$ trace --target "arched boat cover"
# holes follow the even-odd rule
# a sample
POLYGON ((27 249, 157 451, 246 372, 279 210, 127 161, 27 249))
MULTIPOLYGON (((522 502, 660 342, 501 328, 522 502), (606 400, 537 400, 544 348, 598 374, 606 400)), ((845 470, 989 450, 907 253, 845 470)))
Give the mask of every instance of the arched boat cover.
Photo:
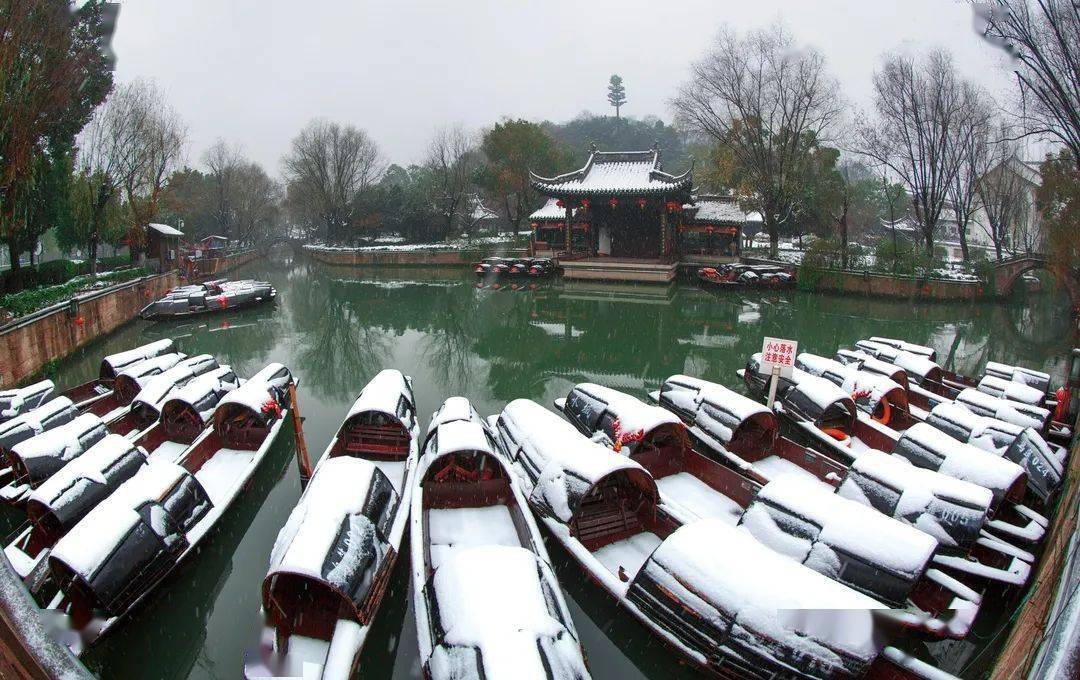
POLYGON ((415 401, 412 389, 411 379, 396 369, 384 369, 378 373, 366 384, 349 410, 338 432, 339 436, 348 429, 353 418, 366 413, 375 413, 384 415, 388 421, 399 424, 407 431, 411 431, 414 424, 408 414, 415 413, 415 401))
POLYGON ((530 503, 539 513, 556 519, 561 523, 570 524, 580 507, 582 501, 594 487, 609 476, 622 476, 652 499, 654 503, 659 501, 658 489, 651 475, 638 463, 586 438, 559 416, 530 400, 519 399, 509 403, 498 417, 497 425, 503 451, 525 475, 521 480, 530 503))
POLYGON ((836 360, 843 364, 857 368, 864 371, 884 376, 898 384, 906 391, 910 385, 907 373, 904 369, 891 362, 881 360, 861 350, 839 349, 836 354, 836 360))
POLYGON ((0 391, 0 423, 42 406, 54 390, 55 386, 51 380, 44 380, 24 387, 0 391))
POLYGON ((1005 379, 991 375, 987 375, 980 380, 976 388, 980 391, 995 397, 1023 403, 1033 406, 1040 406, 1045 402, 1046 393, 1026 384, 1005 379))
POLYGON ((482 420, 467 398, 459 396, 451 396, 445 400, 436 412, 432 416, 427 432, 429 438, 440 426, 447 423, 457 421, 474 422, 484 425, 482 420))
POLYGON ((902 340, 895 339, 877 336, 873 336, 868 340, 887 345, 908 353, 924 357, 936 363, 937 357, 936 351, 932 348, 925 346, 907 342, 902 340))
POLYGON ((225 439, 224 432, 227 428, 227 422, 246 412, 258 425, 265 426, 274 421, 281 409, 289 403, 288 388, 293 379, 289 370, 280 363, 270 363, 238 388, 230 392, 222 398, 214 415, 214 427, 216 432, 225 439))
POLYGON ((992 396, 973 388, 966 388, 957 395, 955 401, 964 405, 976 414, 1001 420, 1024 427, 1031 427, 1041 431, 1049 425, 1051 418, 1051 412, 1043 408, 992 396))
POLYGON ((78 409, 69 398, 61 396, 55 398, 36 408, 0 424, 0 450, 6 453, 13 447, 18 444, 42 433, 70 422, 79 415, 78 409))
POLYGON ((172 567, 188 545, 187 532, 212 508, 212 503, 198 480, 185 468, 170 462, 158 461, 153 464, 142 466, 138 473, 92 510, 57 543, 49 558, 50 571, 69 597, 74 595, 107 616, 116 616, 122 613, 162 574, 172 567))
POLYGON ((99 374, 101 379, 115 379, 119 373, 147 359, 171 353, 174 345, 172 339, 163 339, 136 348, 104 357, 101 363, 99 374))
POLYGON ((103 439, 109 433, 101 418, 91 414, 84 414, 75 418, 69 423, 47 431, 15 446, 8 452, 18 480, 20 484, 27 484, 35 488, 56 473, 67 464, 85 453, 89 448, 103 439))
POLYGON ((131 407, 144 426, 158 419, 163 402, 177 388, 185 384, 195 377, 205 374, 219 367, 218 361, 210 353, 184 359, 171 368, 149 379, 132 401, 131 407))
MULTIPOLYGON (((374 464, 361 458, 335 457, 323 461, 288 520, 278 535, 271 554, 269 571, 263 583, 264 608, 272 622, 281 616, 280 605, 290 602, 290 598, 279 598, 278 607, 270 606, 275 594, 276 574, 289 574, 326 588, 338 596, 343 605, 336 614, 348 614, 348 618, 362 624, 369 623, 361 616, 364 604, 381 566, 391 549, 388 538, 399 500, 392 484, 374 464)), ((325 612, 332 618, 336 612, 325 612)))
POLYGON ((185 414, 189 414, 204 426, 211 421, 214 412, 222 398, 231 391, 240 387, 240 381, 230 366, 221 366, 209 372, 193 379, 185 385, 173 392, 161 407, 161 419, 167 432, 172 433, 187 426, 184 420, 185 414))
POLYGON ((938 545, 933 538, 917 529, 834 493, 832 488, 796 475, 785 475, 771 481, 762 487, 738 523, 760 542, 826 576, 896 606, 902 606, 916 583, 923 575, 938 545))
POLYGON ((931 360, 924 356, 900 350, 888 345, 870 341, 858 341, 855 346, 860 350, 878 359, 895 365, 903 369, 908 375, 909 379, 920 385, 925 381, 940 383, 943 377, 941 367, 931 360))
POLYGON ((149 383, 150 379, 172 368, 185 358, 185 355, 178 353, 171 353, 157 356, 141 361, 119 372, 115 380, 114 389, 119 397, 130 401, 149 383))
POLYGON ((1032 369, 995 362, 987 362, 985 369, 985 375, 992 376, 1029 386, 1038 390, 1045 396, 1050 392, 1050 384, 1051 376, 1046 373, 1032 369))
POLYGON ((907 410, 907 393, 901 385, 880 374, 860 370, 829 358, 807 353, 800 353, 796 359, 796 366, 811 375, 823 378, 836 385, 851 396, 858 407, 873 415, 884 398, 889 404, 898 406, 903 409, 907 410))
POLYGON ((836 492, 841 496, 875 508, 884 514, 907 522, 933 537, 942 545, 966 553, 974 544, 988 518, 993 498, 989 489, 935 472, 916 467, 903 458, 871 450, 864 453, 854 460, 848 474, 836 492))
MULTIPOLYGON (((592 433, 604 433, 613 444, 618 438, 628 435, 645 437, 661 426, 676 426, 682 431, 683 423, 677 416, 662 408, 645 403, 627 394, 592 383, 581 383, 572 388, 565 401, 564 410, 568 417, 575 421, 592 433)), ((632 450, 637 441, 630 444, 632 450)))
POLYGON ((1015 463, 958 440, 926 423, 917 423, 903 432, 891 452, 904 458, 917 467, 934 471, 990 489, 994 497, 994 508, 1002 501, 1012 488, 1019 486, 1020 490, 1026 482, 1023 468, 1015 463))
MULTIPOLYGON (((798 368, 793 368, 791 377, 787 379, 781 378, 778 385, 777 395, 785 410, 799 420, 808 421, 816 425, 827 423, 839 423, 849 427, 854 423, 856 416, 856 404, 850 395, 830 381, 810 374, 798 368)), ((752 373, 760 383, 757 389, 766 390, 768 377, 761 372, 761 353, 755 353, 748 361, 746 370, 748 376, 752 373)))
POLYGON ((1060 486, 1064 473, 1063 461, 1054 453, 1041 434, 1032 428, 1016 425, 992 418, 977 415, 961 404, 950 402, 944 402, 934 407, 924 421, 955 439, 965 442, 1018 464, 1026 470, 1028 487, 1040 500, 1046 501, 1060 486))
POLYGON ((704 657, 726 668, 723 657, 730 657, 765 676, 772 673, 811 678, 862 677, 883 646, 875 630, 873 611, 887 606, 768 549, 742 528, 731 527, 720 519, 705 519, 681 527, 665 539, 646 561, 628 588, 627 599, 651 612, 659 605, 672 619, 673 634, 704 657), (699 635, 678 635, 685 629, 696 629, 699 635))
POLYGON ((28 497, 27 514, 33 523, 55 537, 69 530, 91 510, 137 473, 146 462, 146 452, 121 435, 109 434, 47 480, 28 497))
POLYGON ((767 407, 722 385, 685 375, 673 375, 665 381, 659 393, 659 404, 679 415, 690 428, 693 434, 714 450, 729 449, 742 455, 761 453, 769 449, 775 441, 778 433, 778 425, 776 417, 767 407))

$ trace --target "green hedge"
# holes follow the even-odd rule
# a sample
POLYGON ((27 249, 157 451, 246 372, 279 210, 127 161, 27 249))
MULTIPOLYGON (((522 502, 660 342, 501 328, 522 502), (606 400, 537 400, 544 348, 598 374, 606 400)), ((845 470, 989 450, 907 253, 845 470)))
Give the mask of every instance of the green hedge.
MULTIPOLYGON (((38 264, 32 267, 25 266, 20 269, 20 273, 22 282, 19 290, 62 284, 67 282, 75 277, 89 273, 89 263, 85 262, 78 263, 65 259, 59 259, 38 264)), ((126 255, 98 259, 98 271, 106 271, 130 265, 132 260, 126 255)), ((9 293, 16 292, 14 276, 11 269, 0 273, 0 293, 9 293)))
POLYGON ((109 272, 92 279, 89 275, 76 277, 59 285, 32 288, 0 297, 0 308, 7 310, 15 317, 23 316, 71 297, 84 290, 92 288, 94 283, 105 283, 112 285, 144 276, 148 272, 143 268, 131 268, 109 272))

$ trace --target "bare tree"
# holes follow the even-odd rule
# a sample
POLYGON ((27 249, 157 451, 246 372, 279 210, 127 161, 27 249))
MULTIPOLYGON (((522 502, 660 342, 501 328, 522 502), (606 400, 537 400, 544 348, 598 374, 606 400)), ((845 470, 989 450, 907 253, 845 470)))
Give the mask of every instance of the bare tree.
POLYGON ((445 218, 443 238, 451 233, 456 219, 467 211, 470 192, 475 172, 480 163, 477 139, 459 125, 437 129, 429 145, 426 162, 432 181, 432 199, 438 213, 445 218))
POLYGON ((1076 165, 1080 170, 1080 6, 1073 0, 995 0, 976 4, 974 8, 982 34, 989 40, 1003 48, 1015 61, 1015 73, 1020 90, 1022 118, 1028 133, 1048 135, 1059 140, 1069 148, 1076 165))
POLYGON ((958 235, 963 260, 967 263, 970 259, 968 240, 968 229, 979 208, 978 193, 978 183, 989 169, 991 138, 993 126, 988 94, 980 92, 979 98, 975 104, 977 108, 968 126, 958 132, 959 137, 954 140, 958 156, 956 172, 948 189, 948 195, 956 218, 958 235))
POLYGON ((1015 247, 1016 243, 1010 243, 1010 232, 1015 230, 1015 225, 1027 222, 1031 216, 1027 213, 1030 208, 1025 180, 1010 164, 1019 162, 1017 144, 1006 129, 990 140, 986 154, 987 171, 982 175, 976 185, 977 197, 985 219, 981 225, 993 243, 997 259, 1002 260, 1005 247, 1015 247))
POLYGON ((979 94, 975 87, 959 77, 949 53, 935 49, 917 64, 914 59, 899 55, 888 57, 883 65, 874 75, 875 101, 875 118, 861 120, 856 133, 856 150, 891 170, 904 184, 911 198, 915 215, 921 229, 926 252, 932 257, 935 234, 957 171, 962 143, 979 116, 979 94))
POLYGON ((237 199, 236 207, 237 238, 242 242, 251 243, 265 239, 269 234, 277 215, 282 193, 280 185, 269 177, 261 166, 253 162, 241 164, 237 169, 236 176, 237 199))
POLYGON ((350 125, 342 125, 316 119, 303 129, 292 142, 290 150, 282 160, 283 170, 289 185, 289 200, 293 211, 299 210, 324 227, 327 242, 340 241, 358 221, 358 196, 372 187, 382 173, 382 162, 378 146, 365 132, 350 125))
POLYGON ((784 26, 777 24, 741 37, 728 29, 722 30, 708 54, 692 67, 690 80, 681 87, 673 102, 680 121, 690 131, 708 135, 730 153, 742 176, 736 179, 744 202, 761 212, 769 234, 772 254, 776 254, 779 225, 790 217, 797 204, 801 170, 811 150, 839 116, 839 98, 837 82, 827 74, 824 56, 815 50, 798 47, 784 26))
POLYGON ((237 237, 236 219, 239 169, 246 162, 240 150, 220 139, 204 153, 203 162, 208 171, 211 211, 219 234, 231 239, 237 237))

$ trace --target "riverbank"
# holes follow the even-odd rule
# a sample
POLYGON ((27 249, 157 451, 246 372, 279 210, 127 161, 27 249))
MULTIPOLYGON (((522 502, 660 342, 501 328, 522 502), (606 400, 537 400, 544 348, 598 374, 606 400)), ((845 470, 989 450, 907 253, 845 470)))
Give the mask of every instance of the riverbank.
POLYGON ((433 248, 421 249, 355 249, 337 248, 309 245, 302 248, 315 261, 333 265, 354 266, 430 266, 453 267, 468 266, 487 257, 497 256, 506 257, 528 257, 528 248, 495 247, 468 249, 437 249, 433 248))

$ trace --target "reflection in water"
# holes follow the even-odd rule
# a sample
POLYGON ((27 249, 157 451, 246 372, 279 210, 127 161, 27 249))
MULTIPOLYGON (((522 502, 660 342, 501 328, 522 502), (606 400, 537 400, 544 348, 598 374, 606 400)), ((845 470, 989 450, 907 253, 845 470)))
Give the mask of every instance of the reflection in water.
MULTIPOLYGON (((797 338, 803 350, 831 356, 837 347, 871 335, 894 336, 933 346, 959 372, 975 373, 987 359, 1021 364, 1062 376, 1069 344, 1067 311, 1040 297, 1007 305, 977 304, 939 305, 785 292, 718 294, 679 283, 664 287, 545 281, 533 287, 477 287, 472 272, 434 268, 370 269, 332 267, 288 257, 250 265, 235 274, 269 280, 279 291, 277 305, 185 322, 134 322, 63 363, 57 380, 66 387, 95 377, 100 356, 162 337, 174 337, 186 353, 212 352, 248 376, 273 359, 290 366, 299 380, 299 398, 312 457, 319 456, 361 387, 381 368, 393 366, 414 377, 418 410, 423 423, 447 396, 465 394, 483 415, 497 413, 510 399, 527 397, 548 405, 576 382, 592 380, 642 397, 673 373, 688 373, 737 387, 735 373, 766 335, 797 338)), ((291 435, 283 433, 276 446, 278 471, 252 493, 196 562, 173 578, 166 594, 138 615, 93 659, 107 677, 168 677, 233 678, 241 672, 243 652, 255 645, 261 623, 259 590, 273 542, 299 495, 291 435)), ((686 670, 674 666, 674 657, 637 624, 627 620, 553 544, 550 549, 596 678, 667 678, 686 670)), ((419 678, 405 555, 363 655, 364 677, 419 678)), ((970 642, 935 647, 934 653, 960 662, 978 653, 970 642)))

